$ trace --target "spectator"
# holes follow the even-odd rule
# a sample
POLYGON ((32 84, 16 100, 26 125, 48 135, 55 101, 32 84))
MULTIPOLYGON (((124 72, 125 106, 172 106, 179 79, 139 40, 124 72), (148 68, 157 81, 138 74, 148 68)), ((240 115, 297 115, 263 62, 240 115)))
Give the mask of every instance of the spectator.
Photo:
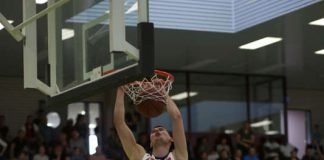
POLYGON ((29 155, 27 151, 21 151, 18 156, 17 159, 20 160, 29 160, 29 155))
POLYGON ((0 160, 6 159, 4 157, 4 154, 7 149, 7 143, 3 140, 0 138, 0 148, 1 146, 0 155, 0 160))
POLYGON ((90 156, 90 160, 107 160, 107 159, 103 153, 102 152, 100 148, 101 147, 97 147, 96 149, 96 153, 94 153, 94 154, 90 156))
POLYGON ((74 127, 78 132, 81 138, 85 140, 88 138, 88 133, 89 131, 85 116, 81 114, 78 114, 77 116, 76 125, 75 123, 74 127))
POLYGON ((102 128, 101 121, 101 120, 98 116, 95 120, 96 122, 96 126, 94 130, 95 134, 97 137, 97 141, 98 145, 102 147, 103 143, 102 145, 102 139, 101 126, 102 128))
POLYGON ((290 158, 291 154, 290 156, 291 151, 295 149, 297 147, 292 146, 294 145, 289 144, 286 137, 284 137, 281 139, 280 150, 280 155, 281 153, 280 159, 290 159, 291 157, 290 158))
POLYGON ((27 143, 25 137, 25 131, 23 130, 19 130, 16 137, 13 140, 10 146, 9 155, 10 153, 10 158, 13 159, 18 158, 19 156, 23 150, 27 145, 27 143))
POLYGON ((138 138, 138 131, 137 133, 138 129, 138 124, 136 123, 138 123, 134 117, 134 116, 129 112, 125 114, 125 121, 128 127, 129 127, 136 139, 138 138))
POLYGON ((324 159, 323 152, 323 148, 319 143, 317 140, 313 139, 312 142, 313 143, 309 145, 306 147, 312 148, 312 152, 314 157, 316 158, 314 159, 322 159, 320 160, 324 159))
POLYGON ((74 128, 73 123, 73 119, 68 119, 62 129, 62 133, 63 131, 67 136, 68 139, 70 139, 72 134, 72 132, 74 128))
POLYGON ((5 117, 4 115, 0 115, 0 138, 5 141, 8 142, 8 136, 7 138, 9 130, 9 129, 7 125, 5 123, 5 117))
POLYGON ((322 138, 322 136, 319 130, 319 125, 317 124, 315 124, 312 131, 312 140, 314 140, 318 142, 319 144, 321 142, 322 138))
POLYGON ((56 140, 54 144, 57 145, 59 145, 63 148, 64 152, 68 154, 72 152, 70 148, 69 142, 68 141, 67 136, 64 132, 60 132, 59 135, 58 135, 56 140))
POLYGON ((33 122, 32 116, 30 115, 29 114, 26 118, 26 120, 22 128, 22 129, 25 133, 26 140, 29 142, 33 142, 37 140, 36 139, 39 129, 33 122))
POLYGON ((38 143, 40 140, 39 129, 37 125, 33 123, 33 117, 30 115, 29 114, 26 118, 26 120, 23 126, 22 125, 22 130, 25 131, 25 136, 27 144, 28 149, 30 154, 35 154, 37 151, 37 147, 38 143))
POLYGON ((122 159, 120 158, 124 156, 123 154, 124 154, 121 144, 121 143, 117 135, 117 132, 115 128, 111 128, 110 130, 110 134, 108 135, 107 142, 108 146, 107 150, 107 154, 113 159, 122 159))
POLYGON ((73 130, 72 132, 72 136, 69 142, 70 146, 70 148, 74 148, 76 147, 80 148, 82 155, 86 155, 87 153, 87 149, 86 144, 83 138, 81 138, 78 131, 77 130, 73 130))
POLYGON ((230 160, 230 158, 228 154, 228 151, 226 149, 222 149, 220 152, 220 158, 219 156, 218 160, 230 160))
POLYGON ((207 159, 210 160, 217 160, 219 158, 219 154, 215 151, 217 150, 212 150, 208 155, 207 159))
POLYGON ((305 155, 303 156, 302 160, 316 160, 315 156, 313 155, 313 151, 312 147, 308 146, 307 146, 305 151, 305 155))
POLYGON ((78 147, 74 147, 73 150, 73 152, 71 156, 71 160, 85 160, 85 157, 82 153, 80 148, 78 147))
POLYGON ((195 156, 197 157, 201 157, 202 153, 204 152, 208 153, 209 149, 209 147, 208 140, 206 136, 201 136, 203 137, 199 137, 197 140, 196 146, 194 148, 195 156))
POLYGON ((230 151, 231 151, 230 146, 228 143, 228 141, 226 137, 222 137, 221 139, 221 143, 217 145, 216 149, 217 147, 217 152, 221 152, 223 150, 227 151, 228 155, 231 156, 230 151))
POLYGON ((243 159, 244 160, 259 160, 259 157, 257 156, 256 149, 254 147, 250 147, 249 150, 248 155, 245 155, 243 159))
POLYGON ((264 147, 265 159, 268 159, 279 158, 280 147, 279 143, 276 142, 274 138, 269 136, 264 144, 264 147))
POLYGON ((198 160, 208 160, 208 152, 206 151, 202 151, 204 152, 200 152, 200 154, 198 158, 198 160))
POLYGON ((190 136, 186 136, 187 145, 188 153, 188 160, 194 160, 194 154, 193 147, 188 137, 190 136))
POLYGON ((298 155, 297 157, 298 149, 296 148, 291 151, 291 156, 290 160, 299 160, 298 155))
POLYGON ((245 155, 248 153, 248 152, 251 146, 254 146, 255 142, 255 137, 253 132, 250 126, 250 123, 246 122, 245 122, 243 127, 237 132, 236 139, 237 147, 242 150, 244 156, 245 155))
POLYGON ((42 146, 39 146, 39 149, 37 154, 35 156, 34 154, 33 160, 49 160, 49 158, 47 154, 46 153, 46 149, 44 145, 40 145, 42 146))
POLYGON ((39 128, 39 132, 42 139, 46 146, 48 146, 52 144, 54 136, 54 129, 48 126, 47 125, 47 117, 45 116, 41 116, 40 119, 39 128))
POLYGON ((236 149, 234 152, 233 160, 242 160, 242 151, 240 149, 236 149))
POLYGON ((61 145, 55 145, 52 155, 50 157, 51 160, 69 160, 69 158, 65 152, 64 151, 61 145))

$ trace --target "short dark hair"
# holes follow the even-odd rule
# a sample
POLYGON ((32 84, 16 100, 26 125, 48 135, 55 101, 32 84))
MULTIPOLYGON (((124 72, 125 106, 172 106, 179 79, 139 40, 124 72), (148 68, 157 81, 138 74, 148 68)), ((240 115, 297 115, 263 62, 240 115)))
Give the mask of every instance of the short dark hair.
POLYGON ((152 129, 157 128, 161 128, 159 127, 164 128, 166 129, 167 128, 162 125, 157 125, 153 127, 152 128, 152 129))
POLYGON ((166 126, 161 125, 157 125, 153 127, 152 128, 152 129, 157 128, 164 128, 164 129, 168 131, 166 132, 168 132, 170 136, 172 136, 172 132, 165 127, 166 126))

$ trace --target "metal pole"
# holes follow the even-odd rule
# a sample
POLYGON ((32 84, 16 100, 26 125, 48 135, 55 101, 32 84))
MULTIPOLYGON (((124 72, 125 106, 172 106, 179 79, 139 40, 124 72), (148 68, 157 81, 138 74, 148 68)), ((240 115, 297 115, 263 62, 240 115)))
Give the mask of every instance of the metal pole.
POLYGON ((251 122, 251 121, 250 117, 251 119, 250 112, 251 103, 250 100, 251 102, 250 96, 251 92, 250 94, 250 79, 249 75, 247 75, 245 76, 246 86, 246 103, 247 117, 247 121, 250 122, 251 122))
POLYGON ((188 131, 187 131, 189 139, 190 139, 192 134, 191 119, 191 100, 189 95, 191 90, 190 79, 190 73, 188 72, 185 73, 186 79, 186 85, 187 97, 186 101, 187 105, 187 118, 188 124, 187 122, 188 126, 186 127, 188 127, 188 131))
POLYGON ((34 15, 27 19, 22 23, 18 25, 13 29, 18 30, 19 30, 23 28, 31 23, 32 23, 36 20, 46 15, 51 11, 54 9, 55 9, 61 6, 71 0, 59 0, 61 1, 57 2, 43 10, 37 14, 34 15))

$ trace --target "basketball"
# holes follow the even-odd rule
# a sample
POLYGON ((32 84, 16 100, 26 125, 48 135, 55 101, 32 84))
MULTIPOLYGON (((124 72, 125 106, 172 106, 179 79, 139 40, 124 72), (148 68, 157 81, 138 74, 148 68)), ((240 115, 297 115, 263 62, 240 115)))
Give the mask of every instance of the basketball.
POLYGON ((166 104, 163 102, 150 99, 147 99, 136 106, 136 110, 142 115, 147 118, 155 117, 161 114, 165 111, 166 104))
POLYGON ((131 98, 135 105, 135 109, 144 117, 149 118, 155 117, 161 115, 166 109, 167 97, 172 86, 174 79, 173 75, 163 71, 155 70, 155 74, 149 79, 145 78, 144 77, 142 81, 136 81, 132 83, 130 83, 126 85, 125 86, 124 92, 131 98))

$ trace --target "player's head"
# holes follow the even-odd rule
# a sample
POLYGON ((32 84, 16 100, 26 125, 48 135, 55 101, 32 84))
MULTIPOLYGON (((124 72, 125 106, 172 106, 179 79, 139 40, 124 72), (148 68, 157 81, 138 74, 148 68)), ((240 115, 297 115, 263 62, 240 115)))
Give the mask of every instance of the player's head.
POLYGON ((150 137, 151 147, 157 146, 160 145, 167 145, 165 146, 169 145, 171 146, 173 142, 173 139, 168 131, 165 127, 158 125, 160 126, 155 126, 151 131, 150 137))

